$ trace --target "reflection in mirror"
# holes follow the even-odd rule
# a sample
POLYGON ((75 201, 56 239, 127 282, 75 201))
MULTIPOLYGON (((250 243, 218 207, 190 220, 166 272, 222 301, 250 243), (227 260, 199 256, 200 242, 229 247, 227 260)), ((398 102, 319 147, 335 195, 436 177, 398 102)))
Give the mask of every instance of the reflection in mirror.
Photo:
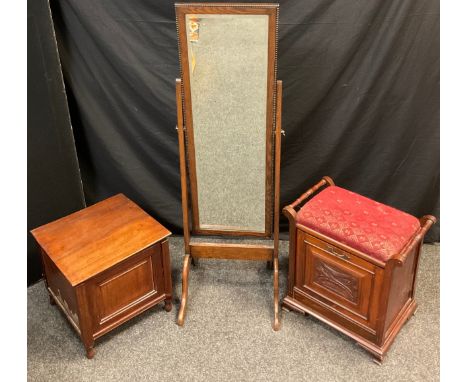
POLYGON ((191 99, 199 216, 200 229, 227 229, 242 231, 265 231, 266 181, 266 134, 268 54, 268 15, 199 14, 186 16, 186 22, 191 99))

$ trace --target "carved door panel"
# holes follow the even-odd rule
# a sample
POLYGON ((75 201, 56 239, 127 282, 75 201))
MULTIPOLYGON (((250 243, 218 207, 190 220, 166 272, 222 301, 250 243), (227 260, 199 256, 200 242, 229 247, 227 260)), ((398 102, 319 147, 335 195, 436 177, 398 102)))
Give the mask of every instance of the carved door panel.
POLYGON ((375 271, 373 265, 364 267, 360 264, 353 262, 352 255, 344 257, 341 253, 338 257, 336 252, 330 252, 317 245, 315 238, 308 240, 308 235, 300 235, 303 237, 298 246, 297 281, 296 285, 300 290, 334 311, 345 315, 367 326, 374 327, 375 318, 371 311, 375 279, 375 271))

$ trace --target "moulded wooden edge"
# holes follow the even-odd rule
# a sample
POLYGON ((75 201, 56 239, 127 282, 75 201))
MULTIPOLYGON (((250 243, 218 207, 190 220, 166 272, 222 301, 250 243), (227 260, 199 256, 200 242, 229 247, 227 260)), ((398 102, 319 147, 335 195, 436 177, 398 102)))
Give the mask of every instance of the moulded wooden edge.
POLYGON ((182 2, 180 3, 176 3, 173 5, 177 8, 185 7, 194 8, 216 7, 219 8, 263 8, 270 9, 270 8, 274 9, 279 8, 279 3, 188 3, 182 2))
POLYGON ((317 238, 341 249, 363 259, 364 260, 369 262, 382 268, 386 268, 386 263, 379 260, 351 247, 336 240, 311 229, 296 222, 296 228, 310 235, 317 237, 317 238))
POLYGON ((244 244, 207 243, 194 243, 190 245, 190 252, 193 257, 198 258, 215 258, 220 259, 243 260, 262 260, 271 261, 273 257, 274 248, 266 245, 244 244))
MULTIPOLYGON (((216 226, 210 226, 214 228, 202 228, 192 229, 191 231, 193 235, 214 236, 222 236, 249 237, 270 238, 272 233, 261 231, 241 231, 236 229, 236 227, 216 226)), ((207 227, 206 225, 203 227, 207 227)))
POLYGON ((414 312, 417 306, 416 302, 413 300, 404 308, 392 330, 381 346, 378 345, 358 335, 339 324, 338 324, 324 316, 312 310, 289 295, 287 295, 281 304, 288 310, 296 311, 302 314, 308 314, 314 317, 351 338, 356 341, 357 345, 361 346, 365 350, 372 354, 377 360, 379 364, 383 361, 383 359, 402 327, 414 312))
POLYGON ((94 340, 98 338, 111 331, 125 322, 130 320, 145 311, 162 302, 167 298, 166 294, 162 294, 158 296, 156 292, 148 296, 132 305, 136 305, 141 304, 144 299, 148 299, 149 300, 137 308, 128 312, 118 320, 107 326, 93 333, 93 338, 94 340))
POLYGON ((160 239, 156 240, 136 251, 130 252, 124 257, 115 261, 114 263, 110 263, 107 268, 96 270, 89 274, 84 277, 80 277, 73 275, 64 272, 59 261, 55 263, 58 268, 65 276, 72 287, 76 287, 84 284, 91 279, 101 274, 102 273, 114 268, 138 255, 142 252, 147 250, 170 237, 172 233, 168 233, 168 234, 160 239))

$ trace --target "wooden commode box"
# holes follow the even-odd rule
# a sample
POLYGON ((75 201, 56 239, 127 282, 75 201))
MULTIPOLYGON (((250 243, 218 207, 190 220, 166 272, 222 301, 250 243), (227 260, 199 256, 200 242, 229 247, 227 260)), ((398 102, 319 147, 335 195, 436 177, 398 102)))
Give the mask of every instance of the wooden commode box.
POLYGON ((51 303, 59 306, 80 336, 84 344, 88 358, 92 358, 95 354, 94 343, 96 339, 128 320, 156 304, 165 301, 165 310, 170 311, 172 306, 171 268, 167 238, 171 233, 124 195, 119 194, 68 216, 35 229, 32 232, 41 249, 46 287, 49 293, 51 303))
POLYGON ((402 326, 415 310, 416 306, 414 296, 420 249, 426 232, 436 220, 433 216, 426 216, 419 220, 408 214, 336 186, 330 178, 325 178, 305 193, 293 203, 282 210, 290 221, 290 236, 288 292, 283 302, 283 308, 310 314, 352 338, 369 352, 380 362, 402 326), (323 190, 305 203, 311 196, 325 186, 323 190), (296 213, 296 208, 301 205, 300 209, 296 213))

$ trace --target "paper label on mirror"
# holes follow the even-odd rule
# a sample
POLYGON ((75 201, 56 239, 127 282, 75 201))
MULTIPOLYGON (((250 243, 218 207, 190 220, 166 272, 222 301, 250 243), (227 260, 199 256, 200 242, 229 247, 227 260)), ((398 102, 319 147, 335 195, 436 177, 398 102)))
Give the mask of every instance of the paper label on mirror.
POLYGON ((200 25, 199 21, 200 21, 197 17, 193 16, 190 16, 188 25, 189 29, 189 34, 188 32, 190 42, 197 42, 199 38, 199 25, 200 25))

